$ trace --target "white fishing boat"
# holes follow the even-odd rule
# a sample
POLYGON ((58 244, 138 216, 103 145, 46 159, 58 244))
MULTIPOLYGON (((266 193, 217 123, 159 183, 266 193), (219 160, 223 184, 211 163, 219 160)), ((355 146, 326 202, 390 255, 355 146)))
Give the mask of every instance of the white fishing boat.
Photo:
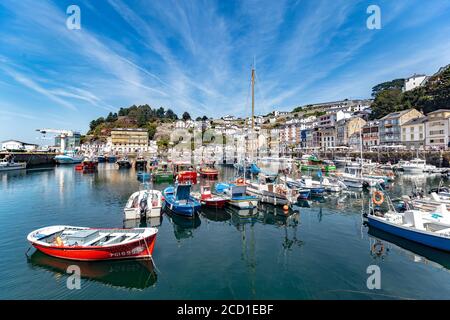
POLYGON ((418 158, 416 158, 414 159, 409 161, 402 164, 401 167, 405 173, 423 173, 426 167, 426 161, 422 159, 418 158))
POLYGON ((158 217, 161 215, 162 201, 162 193, 158 190, 142 190, 133 193, 129 198, 126 205, 124 209, 124 220, 133 220, 137 219, 146 218, 158 217))
POLYGON ((348 157, 335 157, 333 161, 336 167, 342 167, 342 168, 346 166, 351 163, 352 163, 353 159, 354 158, 348 157))
POLYGON ((14 158, 11 156, 6 156, 6 157, 0 160, 0 172, 5 171, 19 170, 26 169, 26 165, 28 165, 24 162, 20 162, 18 163, 14 162, 14 158))
MULTIPOLYGON (((395 235, 412 241, 438 249, 446 251, 450 251, 450 215, 445 205, 441 205, 439 211, 434 213, 425 213, 419 210, 408 210, 401 213, 396 211, 388 197, 389 212, 383 213, 376 210, 371 201, 369 205, 369 211, 367 218, 369 226, 376 228, 395 235)), ((374 198, 373 202, 378 205, 384 199, 383 195, 380 202, 374 198)))
POLYGON ((73 151, 67 151, 65 154, 57 155, 54 159, 57 164, 74 164, 81 163, 84 159, 85 158, 84 155, 79 155, 77 154, 73 151))
POLYGON ((294 191, 290 189, 284 184, 274 183, 272 178, 260 173, 258 176, 258 181, 254 182, 246 181, 247 189, 247 194, 255 196, 259 198, 261 202, 276 205, 288 205, 292 202, 296 201, 297 196, 293 195, 294 191), (295 196, 295 198, 292 197, 295 196))
POLYGON ((347 187, 352 188, 361 189, 365 187, 375 187, 379 185, 383 185, 385 183, 383 179, 379 178, 374 178, 366 176, 363 174, 361 166, 347 166, 344 172, 340 176, 342 181, 347 187))

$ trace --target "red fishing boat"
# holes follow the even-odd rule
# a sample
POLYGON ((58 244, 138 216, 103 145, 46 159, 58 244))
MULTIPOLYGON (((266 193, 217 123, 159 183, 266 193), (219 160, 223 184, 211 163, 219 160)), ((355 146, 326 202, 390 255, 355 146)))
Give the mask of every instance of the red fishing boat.
POLYGON ((205 166, 199 169, 200 176, 204 178, 212 180, 217 179, 218 179, 219 171, 213 167, 205 166))
POLYGON ((81 227, 63 226, 58 226, 45 227, 34 231, 28 235, 27 239, 37 250, 54 257, 72 260, 90 261, 124 259, 135 258, 146 258, 151 257, 156 239, 157 229, 153 228, 111 229, 101 229, 81 227))
POLYGON ((189 162, 177 162, 173 163, 173 171, 178 181, 183 182, 190 181, 194 183, 196 183, 197 177, 197 173, 193 167, 189 162))
POLYGON ((223 208, 228 200, 225 197, 217 195, 213 195, 211 191, 211 187, 209 186, 203 186, 202 185, 200 194, 191 194, 200 201, 203 206, 217 208, 223 208))
POLYGON ((75 170, 80 171, 82 171, 84 168, 83 164, 78 164, 76 165, 75 166, 75 170))
POLYGON ((97 168, 98 162, 94 160, 87 158, 82 161, 83 171, 87 172, 91 172, 96 170, 97 168))

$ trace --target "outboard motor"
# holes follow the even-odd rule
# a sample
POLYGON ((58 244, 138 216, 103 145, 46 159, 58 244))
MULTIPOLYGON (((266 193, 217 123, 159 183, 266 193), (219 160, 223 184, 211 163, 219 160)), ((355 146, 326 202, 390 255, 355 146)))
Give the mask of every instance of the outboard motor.
POLYGON ((145 198, 141 200, 139 205, 140 209, 140 213, 141 217, 142 218, 146 216, 146 213, 148 205, 147 202, 147 198, 146 200, 145 198))

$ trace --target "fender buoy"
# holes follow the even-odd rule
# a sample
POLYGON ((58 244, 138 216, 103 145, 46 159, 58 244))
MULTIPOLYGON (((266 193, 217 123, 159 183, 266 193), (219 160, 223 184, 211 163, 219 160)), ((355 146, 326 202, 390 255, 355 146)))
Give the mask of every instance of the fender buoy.
POLYGON ((375 191, 373 195, 372 200, 375 205, 381 205, 384 201, 384 194, 380 191, 375 191))
POLYGON ((244 184, 245 180, 243 178, 239 178, 238 180, 237 178, 237 183, 240 184, 244 184))
POLYGON ((384 253, 385 249, 383 243, 379 242, 372 244, 372 252, 377 255, 380 256, 384 253))

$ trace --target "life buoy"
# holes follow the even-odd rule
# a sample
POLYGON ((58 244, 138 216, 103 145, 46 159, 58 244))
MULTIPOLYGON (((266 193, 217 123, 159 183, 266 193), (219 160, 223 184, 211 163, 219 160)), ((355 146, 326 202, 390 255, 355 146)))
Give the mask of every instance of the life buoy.
POLYGON ((371 248, 372 249, 372 253, 377 254, 375 255, 380 256, 384 253, 385 249, 383 243, 379 242, 375 243, 374 243, 371 248))
POLYGON ((237 178, 237 183, 240 184, 244 184, 245 180, 243 178, 239 178, 238 180, 237 178))
POLYGON ((384 201, 384 194, 380 191, 375 191, 373 195, 372 200, 375 205, 381 205, 384 201))

